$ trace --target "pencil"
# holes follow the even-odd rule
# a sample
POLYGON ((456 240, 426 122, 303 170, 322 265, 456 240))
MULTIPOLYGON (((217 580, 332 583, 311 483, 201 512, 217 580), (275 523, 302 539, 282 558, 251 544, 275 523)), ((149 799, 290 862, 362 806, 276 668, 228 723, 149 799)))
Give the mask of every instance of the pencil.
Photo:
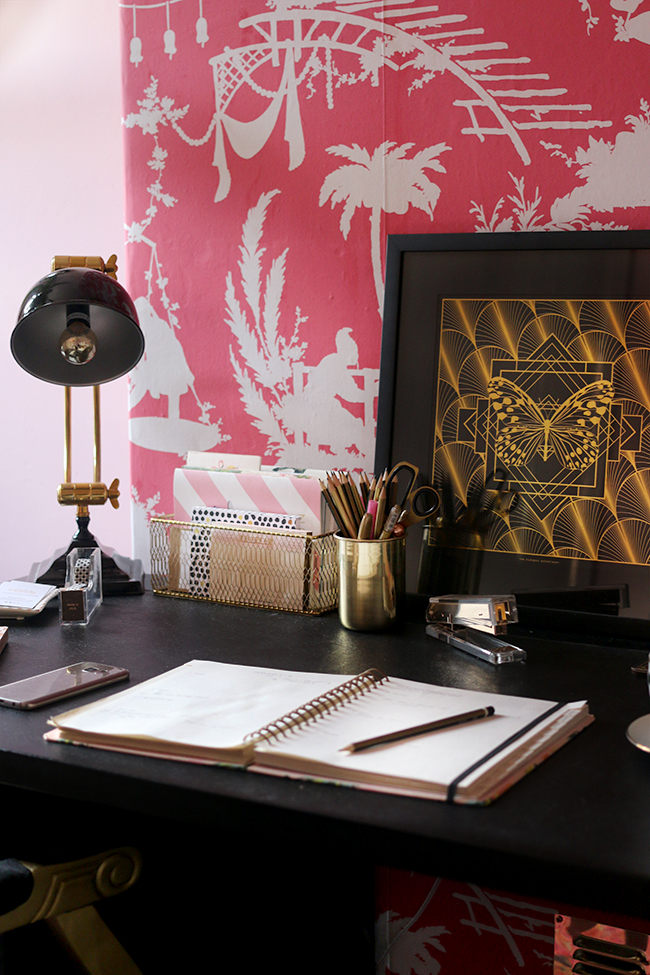
POLYGON ((361 496, 363 504, 364 510, 366 510, 369 497, 369 483, 366 472, 361 472, 360 477, 360 485, 361 496))
POLYGON ((352 504, 360 521, 365 513, 365 508, 356 485, 350 474, 346 472, 344 475, 344 481, 349 492, 352 504))
POLYGON ((380 494, 385 484, 386 479, 387 475, 387 470, 386 470, 378 476, 376 484, 374 496, 375 500, 379 501, 380 494))
POLYGON ((339 492, 337 483, 333 476, 328 475, 328 490, 333 503, 337 510, 345 526, 347 536, 352 538, 356 537, 357 529, 354 524, 346 504, 344 500, 339 492))
POLYGON ((355 752, 390 743, 397 742, 410 738, 427 734, 431 732, 464 724, 469 722, 486 718, 494 714, 496 710, 491 706, 490 706, 436 720, 410 728, 397 731, 352 743, 344 747, 341 751, 355 752))
POLYGON ((339 495, 344 502, 351 521, 354 526, 354 538, 358 529, 361 517, 356 506, 350 485, 346 478, 345 472, 339 471, 337 474, 337 481, 339 488, 339 495))
POLYGON ((384 519, 386 507, 386 492, 385 485, 383 485, 380 492, 378 501, 376 502, 377 506, 375 521, 374 523, 375 527, 374 537, 379 538, 384 526, 384 519))
POLYGON ((319 481, 321 486, 321 490, 325 498, 327 504, 333 516, 339 530, 343 535, 347 535, 348 533, 344 522, 327 488, 323 482, 319 481))

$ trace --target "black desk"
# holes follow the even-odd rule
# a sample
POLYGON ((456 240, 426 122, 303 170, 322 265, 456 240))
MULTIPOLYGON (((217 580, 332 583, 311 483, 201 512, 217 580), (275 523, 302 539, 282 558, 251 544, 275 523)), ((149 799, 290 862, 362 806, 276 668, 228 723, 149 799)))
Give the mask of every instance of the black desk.
MULTIPOLYGON (((596 722, 489 807, 462 807, 229 770, 116 754, 43 742, 48 711, 20 712, 0 708, 0 780, 18 800, 28 799, 45 811, 45 797, 92 802, 107 810, 143 817, 163 816, 188 835, 203 828, 236 848, 240 837, 258 848, 302 850, 303 863, 336 857, 339 862, 377 863, 460 879, 594 909, 647 917, 650 911, 650 757, 635 750, 624 738, 627 724, 650 709, 645 681, 631 674, 631 667, 646 656, 642 643, 632 647, 583 645, 518 634, 518 641, 528 652, 527 664, 491 667, 449 650, 425 635, 421 616, 388 634, 355 634, 342 629, 335 614, 314 618, 146 596, 107 599, 89 628, 60 628, 55 610, 10 628, 10 642, 0 659, 1 684, 84 659, 127 666, 135 683, 194 658, 303 670, 355 673, 373 665, 392 675, 424 681, 557 700, 588 699, 596 722)), ((81 703, 103 696, 97 692, 76 700, 81 703)), ((63 711, 73 706, 69 701, 49 710, 63 711)))

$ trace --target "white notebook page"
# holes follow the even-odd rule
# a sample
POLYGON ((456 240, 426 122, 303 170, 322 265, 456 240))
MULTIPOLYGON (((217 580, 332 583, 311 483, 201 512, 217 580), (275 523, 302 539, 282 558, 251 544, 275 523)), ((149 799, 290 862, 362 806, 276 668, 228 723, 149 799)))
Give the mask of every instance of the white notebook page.
POLYGON ((239 744, 247 734, 349 679, 340 675, 304 673, 225 664, 211 661, 192 661, 158 677, 116 694, 99 703, 76 709, 53 719, 56 725, 88 733, 116 736, 143 737, 209 747, 228 747, 239 744))
MULTIPOLYGON (((392 678, 363 696, 308 724, 256 748, 259 764, 276 764, 290 769, 304 767, 304 760, 366 774, 414 779, 446 786, 475 762, 552 707, 555 702, 421 684, 396 678, 392 678), (365 751, 351 753, 340 750, 351 743, 490 705, 496 709, 493 716, 365 751)), ((511 745, 512 750, 522 745, 520 741, 511 745)))

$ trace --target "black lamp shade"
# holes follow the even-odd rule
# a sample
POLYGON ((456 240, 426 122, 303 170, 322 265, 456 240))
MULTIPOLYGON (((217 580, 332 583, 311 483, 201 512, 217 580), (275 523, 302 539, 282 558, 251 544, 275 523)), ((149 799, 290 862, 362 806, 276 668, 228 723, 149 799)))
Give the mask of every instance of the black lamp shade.
POLYGON ((83 268, 63 268, 39 280, 23 301, 11 339, 11 349, 14 357, 21 367, 34 376, 45 381, 66 386, 83 386, 98 385, 124 375, 136 365, 144 352, 144 339, 134 304, 125 289, 115 280, 101 271, 83 268), (90 327, 96 338, 97 351, 93 358, 81 365, 70 363, 61 353, 61 337, 67 326, 69 313, 85 305, 90 327))

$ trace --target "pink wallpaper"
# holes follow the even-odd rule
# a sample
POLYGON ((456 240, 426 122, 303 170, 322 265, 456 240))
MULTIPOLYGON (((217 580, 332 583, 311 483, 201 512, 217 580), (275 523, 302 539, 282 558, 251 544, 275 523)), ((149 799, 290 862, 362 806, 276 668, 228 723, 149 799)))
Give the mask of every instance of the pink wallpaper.
POLYGON ((172 509, 172 471, 189 448, 263 454, 263 462, 297 466, 372 468, 386 234, 648 228, 650 202, 650 0, 546 0, 545 4, 468 0, 357 0, 353 2, 270 0, 145 0, 122 7, 127 246, 125 284, 136 302, 147 341, 146 357, 131 376, 130 422, 136 555, 146 557, 147 518, 172 509))
POLYGON ((527 975, 569 975, 572 970, 573 938, 583 934, 616 944, 647 950, 649 925, 647 920, 600 914, 584 908, 541 900, 537 897, 480 887, 473 883, 428 876, 381 866, 376 869, 376 900, 375 950, 377 975, 466 975, 471 972, 491 973, 521 973, 527 975))

